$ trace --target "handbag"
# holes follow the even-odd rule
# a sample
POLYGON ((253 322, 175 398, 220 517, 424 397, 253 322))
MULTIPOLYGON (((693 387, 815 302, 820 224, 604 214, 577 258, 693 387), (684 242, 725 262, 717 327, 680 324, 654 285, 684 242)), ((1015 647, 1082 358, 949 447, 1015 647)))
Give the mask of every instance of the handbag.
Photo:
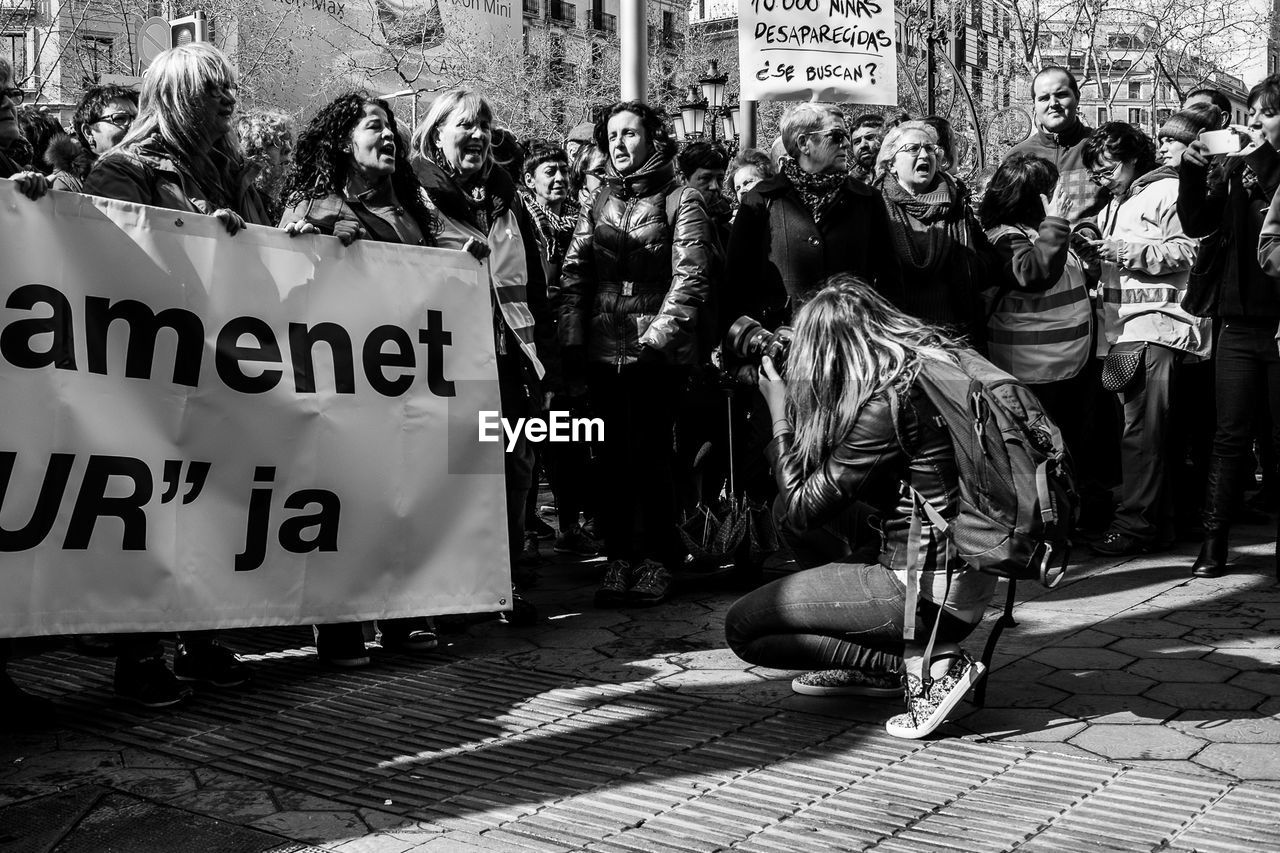
POLYGON ((1138 377, 1144 370, 1145 353, 1148 346, 1147 342, 1128 342, 1113 344, 1104 360, 1101 377, 1101 384, 1103 389, 1110 392, 1125 392, 1134 386, 1138 377))

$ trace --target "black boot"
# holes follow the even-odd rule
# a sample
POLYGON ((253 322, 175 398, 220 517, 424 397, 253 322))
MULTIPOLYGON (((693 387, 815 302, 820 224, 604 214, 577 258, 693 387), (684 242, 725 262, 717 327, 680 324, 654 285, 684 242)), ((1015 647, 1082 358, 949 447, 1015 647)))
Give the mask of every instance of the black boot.
POLYGON ((1208 472, 1204 511, 1204 539, 1200 553, 1192 568, 1192 576, 1204 578, 1213 578, 1222 576, 1227 569, 1229 516, 1234 505, 1236 492, 1234 472, 1239 468, 1236 460, 1215 456, 1211 457, 1208 472))

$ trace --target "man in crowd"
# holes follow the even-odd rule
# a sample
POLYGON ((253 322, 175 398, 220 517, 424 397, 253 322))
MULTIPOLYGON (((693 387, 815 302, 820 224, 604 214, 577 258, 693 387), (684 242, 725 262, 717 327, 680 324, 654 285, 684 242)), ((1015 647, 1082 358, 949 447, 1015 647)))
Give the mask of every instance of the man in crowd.
POLYGON ((882 131, 884 124, 884 118, 877 114, 868 114, 855 119, 851 129, 849 174, 867 185, 871 184, 874 177, 874 166, 883 136, 882 131))
POLYGON ((564 145, 564 149, 571 164, 575 162, 580 152, 584 147, 594 144, 594 124, 590 122, 582 122, 572 128, 566 138, 564 145))
POLYGON ((1221 117, 1214 129, 1223 129, 1231 124, 1232 108, 1230 101, 1223 92, 1212 88, 1199 88, 1188 93, 1183 102, 1182 108, 1185 109, 1196 104, 1204 104, 1215 108, 1221 117))
POLYGON ((1062 183, 1069 195, 1070 205, 1067 218, 1074 224, 1091 216, 1104 207, 1109 198, 1105 190, 1093 181, 1082 160, 1083 148, 1092 131, 1078 117, 1079 87, 1074 75, 1067 69, 1059 66, 1046 66, 1032 80, 1033 112, 1036 129, 1030 137, 1012 148, 1008 154, 1028 153, 1047 159, 1056 166, 1062 183))

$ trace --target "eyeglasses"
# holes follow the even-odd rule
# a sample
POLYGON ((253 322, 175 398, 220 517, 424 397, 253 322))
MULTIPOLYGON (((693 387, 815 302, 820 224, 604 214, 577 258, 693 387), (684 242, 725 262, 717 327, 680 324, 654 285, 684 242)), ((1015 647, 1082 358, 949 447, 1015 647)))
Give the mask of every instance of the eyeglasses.
POLYGON ((136 114, 122 111, 101 116, 91 121, 90 124, 95 124, 101 122, 106 122, 122 129, 128 129, 136 119, 136 114))
POLYGON ((930 143, 909 143, 900 147, 894 155, 905 153, 914 158, 922 151, 932 156, 938 156, 942 151, 941 146, 930 143))
POLYGON ((821 132, 815 131, 808 135, 819 136, 829 140, 838 146, 847 143, 850 139, 850 135, 848 131, 839 127, 833 127, 821 132))
POLYGON ((1104 169, 1096 170, 1089 170, 1089 176, 1090 180, 1097 184, 1102 184, 1113 179, 1123 165, 1122 161, 1104 169))
POLYGON ((8 88, 6 89, 0 89, 0 97, 5 97, 20 105, 25 100, 25 91, 19 88, 8 88))

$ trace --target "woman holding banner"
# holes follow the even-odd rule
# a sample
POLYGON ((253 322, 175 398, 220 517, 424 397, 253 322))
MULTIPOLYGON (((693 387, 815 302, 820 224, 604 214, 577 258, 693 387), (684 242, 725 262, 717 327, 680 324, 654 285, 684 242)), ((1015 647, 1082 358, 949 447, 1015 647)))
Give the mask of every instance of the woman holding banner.
MULTIPOLYGON (((299 136, 295 160, 282 189, 285 212, 279 225, 290 234, 321 233, 338 237, 345 246, 357 239, 416 245, 435 245, 435 225, 411 166, 390 104, 360 91, 341 95, 320 110, 299 136)), ((370 664, 361 623, 317 625, 317 651, 321 660, 333 666, 353 668, 370 664)), ((378 621, 383 649, 411 652, 433 650, 438 640, 428 616, 378 621)))
MULTIPOLYGON (((502 417, 509 422, 537 415, 543 407, 541 384, 545 372, 537 351, 555 342, 544 337, 535 343, 535 331, 543 335, 552 328, 547 310, 546 284, 534 225, 524 205, 517 200, 515 182, 505 170, 495 165, 493 157, 493 110, 480 94, 458 88, 439 95, 411 139, 411 161, 435 211, 440 225, 437 240, 441 247, 467 250, 480 259, 488 258, 502 417)), ((524 541, 525 501, 533 482, 533 451, 523 434, 515 449, 504 454, 507 495, 507 522, 511 563, 514 568, 524 541)), ((536 615, 532 606, 513 592, 513 609, 508 621, 532 621, 536 615)))
MULTIPOLYGON (((192 43, 160 53, 144 75, 138 115, 121 143, 98 159, 85 182, 84 193, 175 210, 215 216, 233 235, 247 224, 269 225, 264 204, 253 185, 253 174, 240 156, 233 120, 237 99, 236 73, 224 55, 208 43, 192 43)), ((178 704, 191 693, 181 680, 225 689, 247 683, 251 673, 232 651, 218 644, 213 631, 180 632, 173 672, 167 668, 159 634, 122 635, 119 640, 114 684, 116 695, 146 707, 157 708, 178 704)))

